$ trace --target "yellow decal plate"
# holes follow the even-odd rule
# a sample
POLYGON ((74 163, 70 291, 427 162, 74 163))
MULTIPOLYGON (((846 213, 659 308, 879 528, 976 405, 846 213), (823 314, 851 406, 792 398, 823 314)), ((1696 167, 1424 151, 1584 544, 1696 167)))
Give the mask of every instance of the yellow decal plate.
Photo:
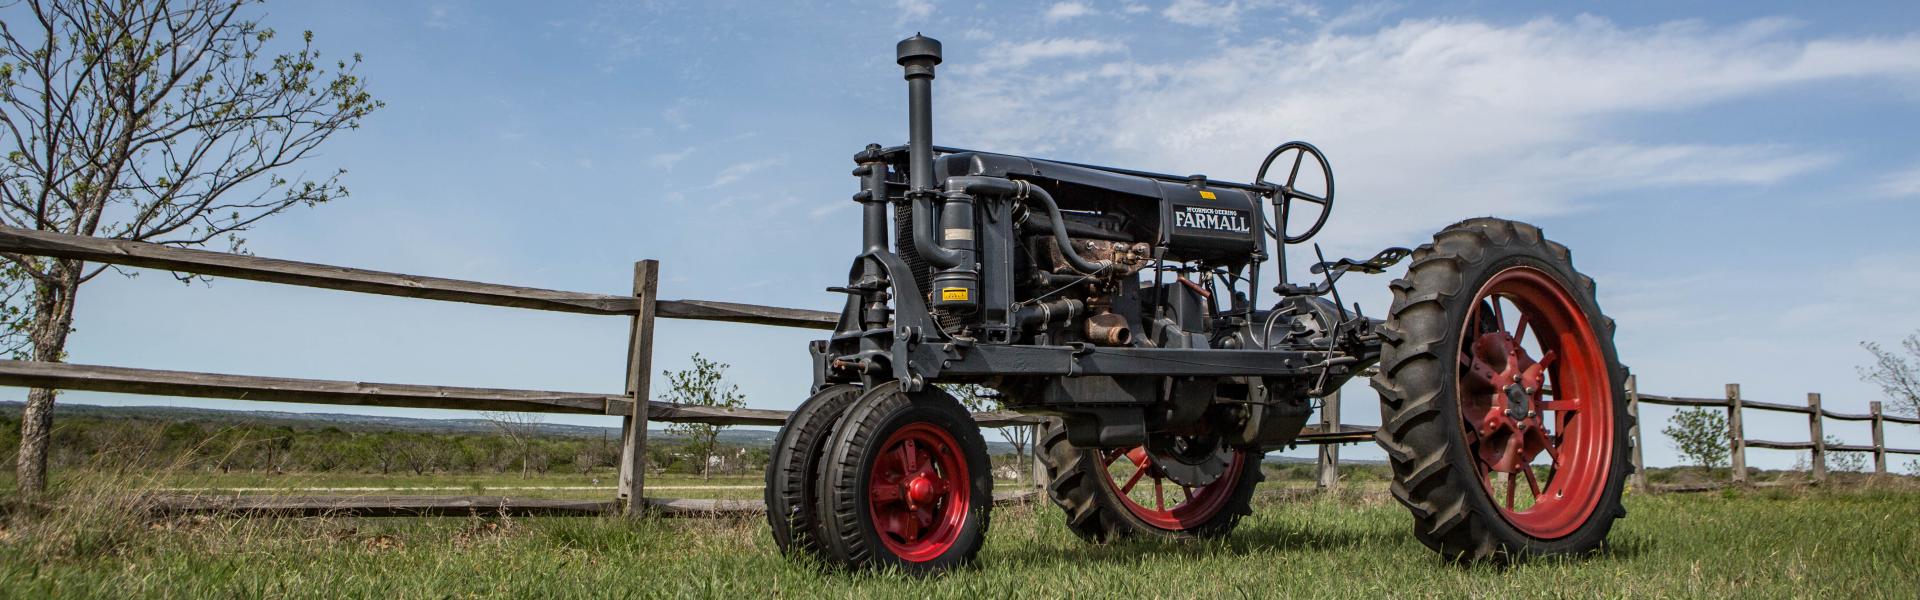
POLYGON ((1199 193, 1200 197, 1205 199, 1212 200, 1217 199, 1216 194, 1210 191, 1200 191, 1199 193))
POLYGON ((943 288, 941 291, 941 299, 944 301, 967 301, 969 298, 969 290, 965 288, 943 288))

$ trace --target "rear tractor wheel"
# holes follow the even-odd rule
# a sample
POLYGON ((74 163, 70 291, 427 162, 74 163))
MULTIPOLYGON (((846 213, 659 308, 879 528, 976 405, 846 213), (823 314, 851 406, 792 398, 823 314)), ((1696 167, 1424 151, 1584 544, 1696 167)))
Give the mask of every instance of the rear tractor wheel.
POLYGON ((1212 436, 1156 436, 1148 445, 1115 449, 1080 449, 1068 442, 1065 428, 1055 424, 1041 435, 1042 456, 1050 478, 1049 497, 1066 512, 1069 528, 1088 542, 1104 543, 1139 535, 1173 538, 1204 538, 1228 534, 1243 516, 1249 515, 1253 489, 1262 478, 1260 451, 1228 447, 1212 436))
POLYGON ((985 443, 970 413, 954 398, 935 387, 914 393, 902 392, 897 382, 888 382, 865 393, 846 411, 826 445, 816 486, 822 547, 829 558, 850 568, 896 568, 918 576, 939 572, 971 562, 984 542, 992 500, 992 482, 985 443))
POLYGON ((1382 424, 1377 436, 1395 473, 1391 493, 1414 514, 1416 538, 1450 559, 1468 561, 1586 553, 1601 546, 1615 519, 1625 515, 1620 496, 1630 468, 1628 430, 1632 424, 1624 397, 1624 374, 1613 345, 1613 322, 1598 309, 1593 281, 1575 270, 1566 247, 1547 240, 1531 225, 1484 217, 1448 227, 1415 252, 1407 276, 1392 283, 1393 305, 1380 331, 1384 340, 1379 373, 1372 383, 1381 395, 1382 424))

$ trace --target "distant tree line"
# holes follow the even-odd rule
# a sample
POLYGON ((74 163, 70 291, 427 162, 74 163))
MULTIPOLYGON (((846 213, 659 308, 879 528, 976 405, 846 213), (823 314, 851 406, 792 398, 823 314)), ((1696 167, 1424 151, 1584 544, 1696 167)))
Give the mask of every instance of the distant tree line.
MULTIPOLYGON (((343 429, 337 426, 86 416, 66 416, 54 431, 49 460, 55 468, 179 469, 206 472, 351 472, 408 475, 518 473, 526 475, 555 473, 614 474, 618 471, 619 437, 611 432, 599 438, 545 435, 513 436, 503 434, 343 429)), ((649 469, 653 472, 699 474, 710 464, 712 473, 757 473, 765 468, 767 450, 722 443, 710 453, 677 440, 656 436, 648 446, 649 469)), ((0 449, 13 449, 18 442, 20 414, 12 411, 0 413, 0 449)))

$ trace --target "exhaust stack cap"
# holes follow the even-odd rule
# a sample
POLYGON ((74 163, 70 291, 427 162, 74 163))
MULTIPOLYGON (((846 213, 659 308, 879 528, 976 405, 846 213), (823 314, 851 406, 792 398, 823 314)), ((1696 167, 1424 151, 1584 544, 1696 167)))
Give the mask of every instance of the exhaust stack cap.
POLYGON ((933 67, 941 62, 941 44, 938 40, 917 34, 901 41, 897 45, 897 63, 906 68, 906 77, 911 78, 920 75, 931 77, 933 73, 933 67))

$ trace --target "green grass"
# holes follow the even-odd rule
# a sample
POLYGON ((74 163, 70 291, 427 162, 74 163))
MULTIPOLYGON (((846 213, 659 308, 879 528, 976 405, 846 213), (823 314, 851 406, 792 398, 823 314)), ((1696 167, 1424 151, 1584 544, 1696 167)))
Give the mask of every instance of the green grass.
POLYGON ((149 520, 109 494, 76 484, 68 487, 60 508, 30 518, 15 513, 0 524, 0 597, 769 597, 1284 597, 1744 597, 1913 598, 1920 578, 1920 491, 1910 486, 1804 491, 1776 490, 1628 497, 1630 516, 1613 531, 1611 549, 1590 559, 1541 561, 1512 568, 1449 565, 1413 540, 1405 510, 1377 494, 1348 493, 1291 501, 1266 498, 1231 537, 1203 543, 1141 541, 1095 547, 1072 537, 1051 505, 999 508, 978 567, 923 581, 895 575, 837 573, 776 555, 760 518, 643 520, 583 517, 302 518, 262 519, 189 517, 149 520))

